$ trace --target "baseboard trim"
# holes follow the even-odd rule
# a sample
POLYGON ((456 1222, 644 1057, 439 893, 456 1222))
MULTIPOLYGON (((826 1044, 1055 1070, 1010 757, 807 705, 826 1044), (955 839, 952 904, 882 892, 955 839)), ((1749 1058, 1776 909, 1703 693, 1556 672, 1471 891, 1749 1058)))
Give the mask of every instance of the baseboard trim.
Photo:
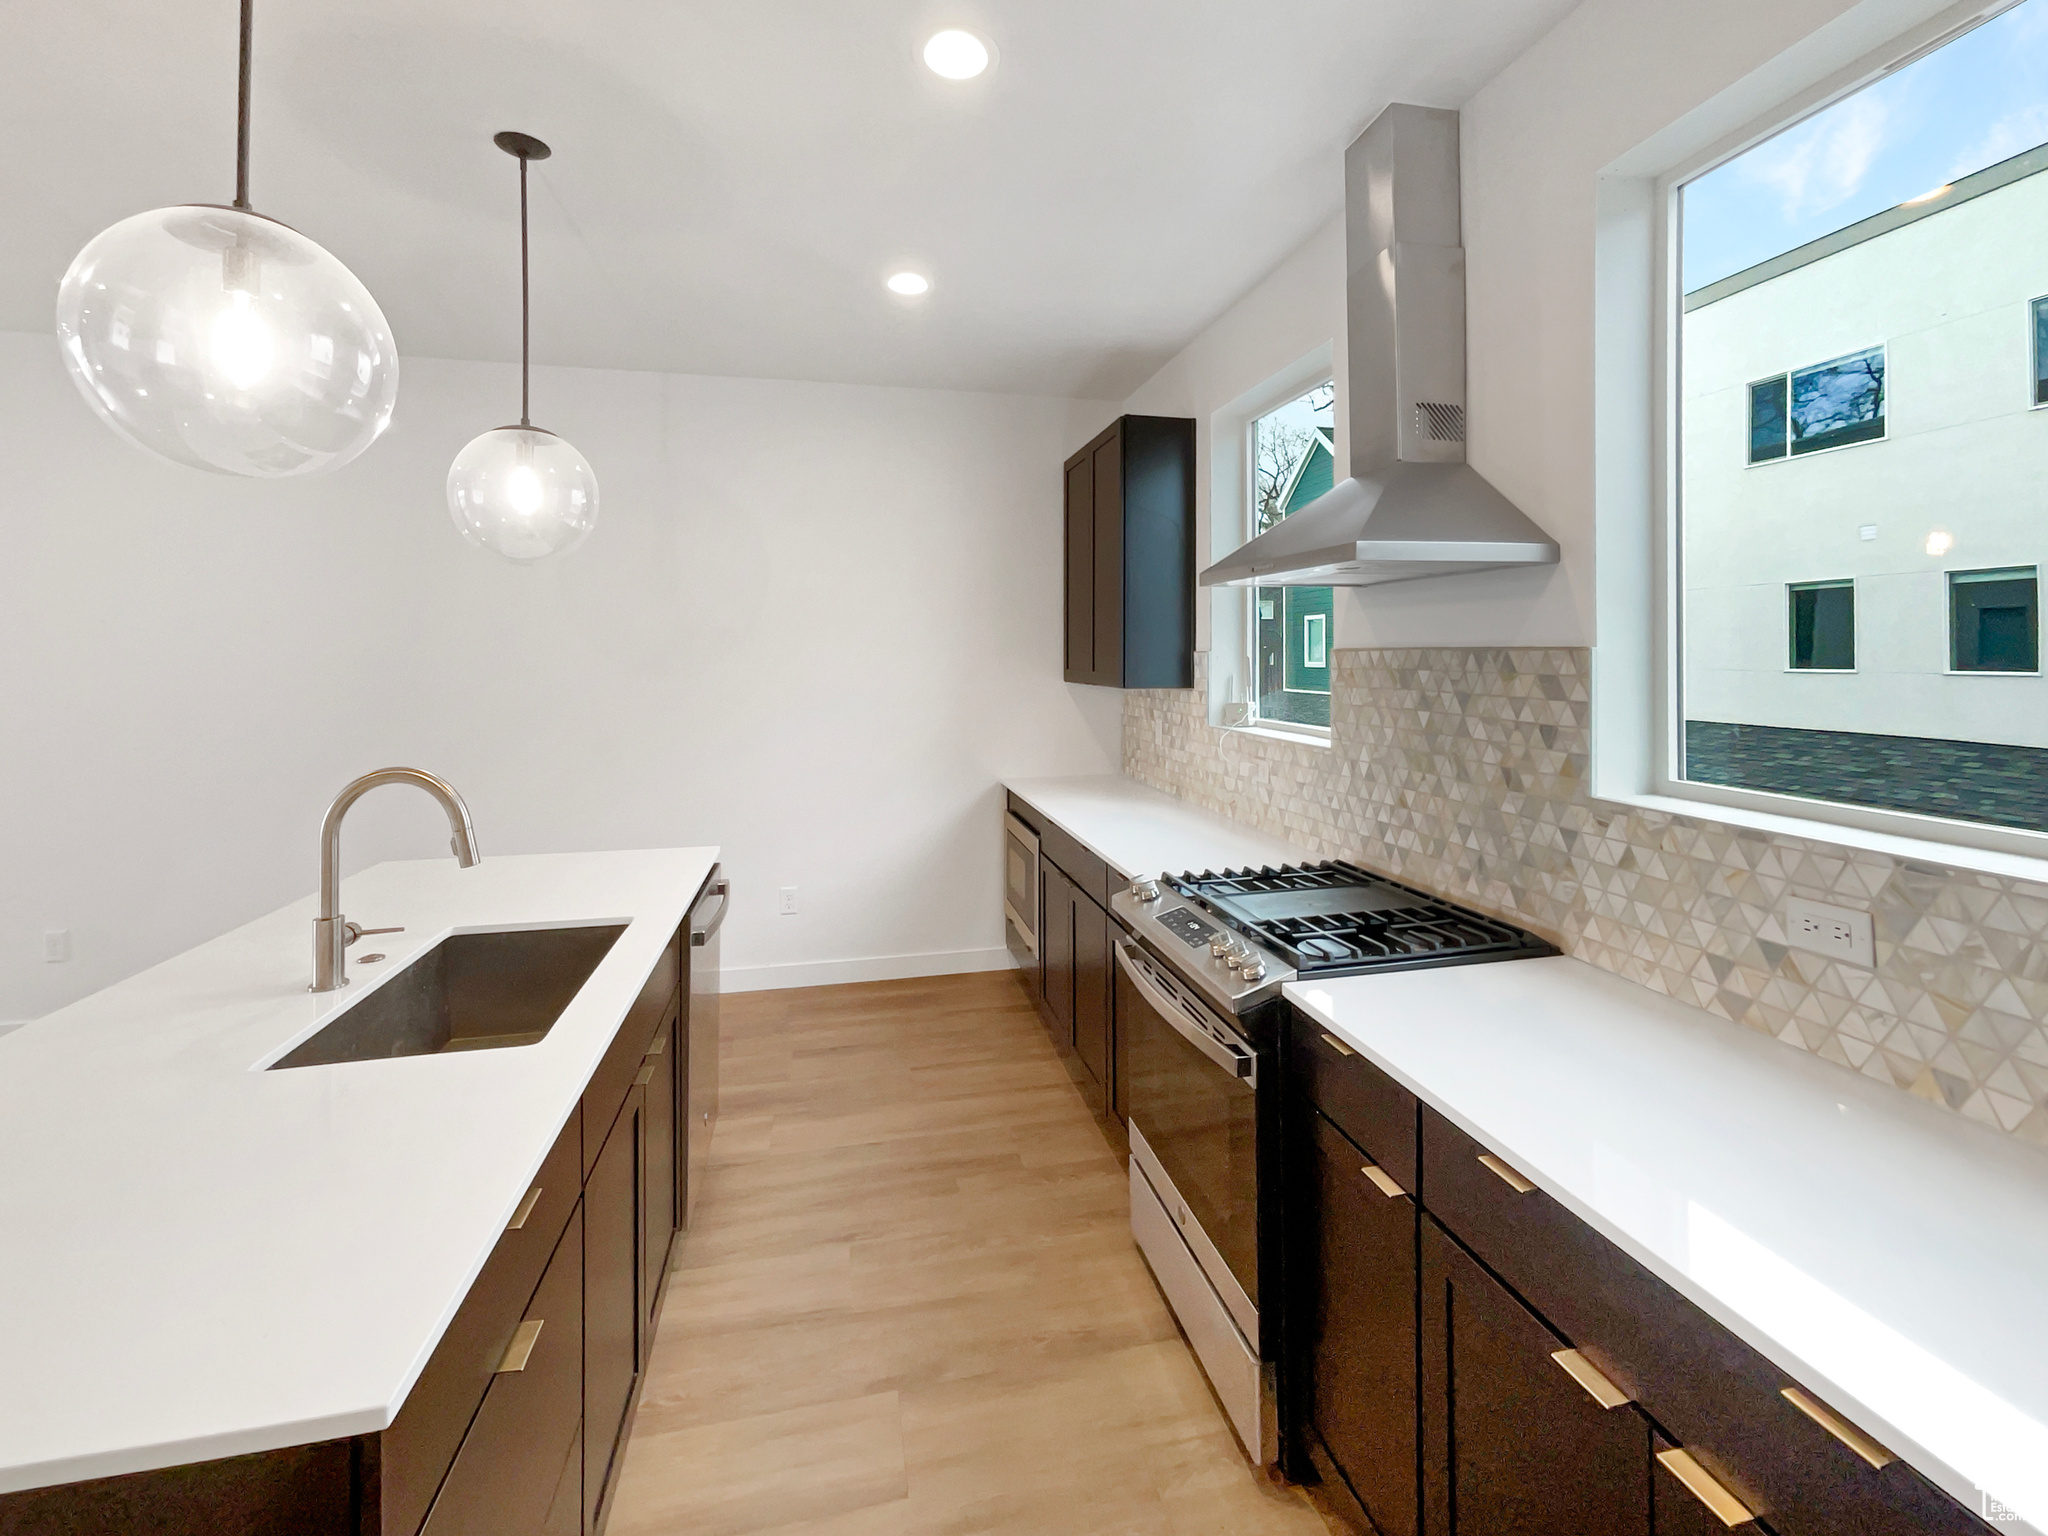
POLYGON ((1016 968, 1016 960, 1007 948, 995 948, 745 967, 726 967, 721 972, 720 992, 730 993, 974 973, 1016 968))

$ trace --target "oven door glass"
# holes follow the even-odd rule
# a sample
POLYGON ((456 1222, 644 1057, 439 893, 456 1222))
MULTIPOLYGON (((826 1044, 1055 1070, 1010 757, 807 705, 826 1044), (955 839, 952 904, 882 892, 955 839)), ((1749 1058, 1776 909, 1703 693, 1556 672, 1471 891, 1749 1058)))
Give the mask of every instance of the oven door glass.
POLYGON ((1255 1308, 1258 1303, 1256 1121, 1256 1087, 1233 1075, 1182 1034, 1119 965, 1116 969, 1116 1020, 1126 1043, 1130 1117, 1255 1308))

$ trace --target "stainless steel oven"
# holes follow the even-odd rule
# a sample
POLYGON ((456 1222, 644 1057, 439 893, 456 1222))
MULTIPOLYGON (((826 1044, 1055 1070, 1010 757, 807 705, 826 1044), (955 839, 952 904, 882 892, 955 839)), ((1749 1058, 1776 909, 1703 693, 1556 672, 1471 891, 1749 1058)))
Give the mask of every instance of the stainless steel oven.
POLYGON ((1006 942, 1021 966, 1028 968, 1037 961, 1040 896, 1039 839, 1035 831, 1012 812, 1005 812, 1003 835, 1004 883, 1004 909, 1006 921, 1006 942))
POLYGON ((1259 1054, 1230 1020, 1214 1011, 1142 945, 1127 937, 1116 942, 1116 1016, 1126 1058, 1134 1233, 1250 1457, 1259 1464, 1271 1459, 1274 1435, 1260 1339, 1259 1054))
POLYGON ((1116 1020, 1126 1058, 1133 1232, 1246 1450, 1261 1465, 1278 1454, 1276 1374, 1285 1356, 1284 1288, 1278 1284, 1284 1243, 1278 1049, 1288 1008, 1279 990, 1299 977, 1479 962, 1555 953, 1547 943, 1513 927, 1347 863, 1141 877, 1109 900, 1124 935, 1116 950, 1116 1020))

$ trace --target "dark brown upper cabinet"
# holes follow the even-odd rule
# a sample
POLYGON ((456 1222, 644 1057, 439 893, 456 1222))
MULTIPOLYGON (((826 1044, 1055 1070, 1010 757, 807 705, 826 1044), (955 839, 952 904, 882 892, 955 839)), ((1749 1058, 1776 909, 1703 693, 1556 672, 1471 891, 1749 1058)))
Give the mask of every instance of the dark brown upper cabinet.
POLYGON ((1186 688, 1193 687, 1195 475, 1195 420, 1132 415, 1120 418, 1065 464, 1065 681, 1121 688, 1186 688))

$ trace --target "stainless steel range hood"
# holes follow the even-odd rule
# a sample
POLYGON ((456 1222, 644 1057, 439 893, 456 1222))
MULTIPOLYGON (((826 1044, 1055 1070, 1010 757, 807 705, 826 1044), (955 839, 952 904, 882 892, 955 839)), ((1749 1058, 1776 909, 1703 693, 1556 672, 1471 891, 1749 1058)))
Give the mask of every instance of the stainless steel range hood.
POLYGON ((1395 104, 1387 108, 1346 152, 1347 340, 1351 477, 1200 574, 1200 585, 1367 586, 1448 574, 1558 562, 1558 544, 1465 462, 1465 291, 1460 228, 1458 118, 1454 111, 1395 104))

